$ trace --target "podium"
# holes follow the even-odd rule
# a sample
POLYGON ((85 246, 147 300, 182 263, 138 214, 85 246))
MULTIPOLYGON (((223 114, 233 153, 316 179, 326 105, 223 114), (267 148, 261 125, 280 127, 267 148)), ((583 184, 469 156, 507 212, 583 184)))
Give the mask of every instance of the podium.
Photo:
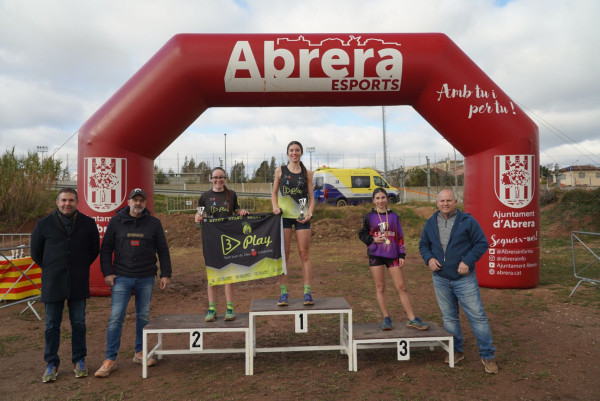
POLYGON ((248 317, 248 313, 238 313, 234 321, 224 321, 224 315, 218 315, 216 322, 205 322, 204 315, 198 314, 170 315, 161 315, 154 318, 143 330, 143 338, 142 377, 147 379, 147 359, 155 355, 161 360, 163 355, 180 354, 236 353, 245 353, 245 369, 246 375, 252 374, 250 368, 250 345, 248 317), (244 334, 244 348, 205 348, 204 343, 204 335, 210 333, 233 333, 244 334), (185 348, 170 350, 163 349, 163 335, 174 333, 189 333, 189 347, 185 348), (148 334, 158 334, 157 344, 150 350, 148 344, 148 334))
MULTIPOLYGON (((441 347, 448 353, 450 368, 454 367, 453 338, 451 334, 433 323, 429 323, 429 330, 421 331, 398 324, 389 331, 383 331, 377 323, 365 323, 353 324, 352 319, 352 309, 343 297, 316 298, 313 305, 304 305, 302 299, 290 299, 288 306, 278 306, 275 300, 271 299, 252 300, 249 313, 238 313, 234 321, 224 321, 224 315, 218 315, 216 322, 205 322, 203 314, 162 315, 155 317, 143 330, 143 361, 142 377, 147 378, 147 359, 154 356, 161 360, 163 355, 180 354, 239 353, 245 354, 245 375, 254 375, 254 359, 257 353, 274 352, 319 351, 337 351, 348 356, 348 370, 357 372, 358 368, 358 350, 368 348, 396 348, 398 360, 409 360, 411 347, 441 347), (302 345, 270 346, 257 344, 257 318, 263 316, 290 315, 294 320, 295 333, 309 333, 310 315, 338 315, 339 327, 339 339, 334 344, 318 345, 302 345), (242 333, 245 346, 236 348, 206 348, 203 337, 212 333, 242 333), (173 349, 164 349, 163 344, 163 336, 172 333, 188 333, 189 341, 187 348, 173 349), (148 336, 156 333, 158 337, 157 344, 150 349, 148 336)), ((293 336, 286 336, 281 339, 288 339, 293 336)))
POLYGON ((454 345, 453 336, 448 332, 442 328, 432 323, 428 323, 430 329, 422 331, 410 328, 403 324, 393 326, 392 330, 386 331, 382 330, 379 324, 372 323, 370 324, 354 324, 352 345, 353 353, 353 370, 358 371, 358 363, 357 350, 371 348, 396 348, 397 356, 397 360, 410 360, 410 347, 430 347, 441 346, 449 355, 449 366, 454 368, 454 345))
POLYGON ((302 299, 290 299, 287 306, 278 306, 274 299, 253 300, 250 307, 249 317, 250 337, 250 374, 253 374, 254 360, 255 354, 259 352, 277 352, 338 350, 348 356, 348 370, 352 370, 353 365, 352 360, 353 355, 352 348, 352 309, 345 299, 340 297, 333 298, 314 298, 314 305, 304 305, 302 299), (263 316, 292 315, 294 319, 296 333, 307 333, 309 325, 309 316, 317 314, 339 314, 339 343, 330 345, 267 347, 257 347, 256 340, 256 317, 263 316))

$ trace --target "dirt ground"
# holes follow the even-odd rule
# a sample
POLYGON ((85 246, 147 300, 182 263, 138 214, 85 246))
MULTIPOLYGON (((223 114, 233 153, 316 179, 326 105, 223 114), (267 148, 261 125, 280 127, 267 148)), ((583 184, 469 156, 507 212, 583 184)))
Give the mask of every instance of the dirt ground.
MULTIPOLYGON (((168 355, 154 367, 149 368, 148 379, 141 379, 141 365, 132 363, 135 315, 131 304, 125 321, 117 370, 106 379, 95 378, 92 373, 102 364, 110 299, 106 297, 91 297, 87 309, 89 378, 74 379, 70 358, 70 327, 65 314, 60 353, 62 360, 57 381, 48 385, 41 382, 43 371, 44 324, 30 312, 20 313, 22 306, 0 309, 0 400, 123 400, 134 399, 157 400, 387 400, 597 400, 600 393, 600 313, 597 307, 567 302, 564 287, 540 286, 534 289, 516 290, 481 289, 484 305, 491 323, 500 371, 497 375, 486 374, 480 361, 473 335, 463 316, 465 339, 465 359, 453 369, 444 364, 445 352, 440 348, 412 348, 410 361, 398 361, 393 349, 358 350, 358 372, 348 372, 348 357, 336 351, 272 353, 259 353, 254 360, 254 376, 245 376, 243 354, 168 355)), ((353 307, 353 322, 379 324, 381 318, 375 298, 373 282, 368 270, 365 247, 356 237, 361 215, 351 215, 342 220, 325 219, 314 223, 311 250, 313 269, 313 292, 317 305, 320 297, 343 297, 353 307)), ((155 290, 151 306, 151 317, 166 314, 203 314, 207 304, 200 233, 191 223, 191 215, 159 215, 167 232, 174 269, 171 287, 167 291, 155 290)), ((261 347, 334 343, 339 335, 337 318, 311 317, 308 334, 296 334, 291 316, 260 318, 257 325, 257 342, 261 347)), ((441 318, 432 289, 430 273, 419 258, 415 239, 409 239, 406 275, 415 312, 426 321, 441 325, 441 318)), ((236 284, 236 313, 247 312, 252 299, 278 299, 278 282, 272 279, 236 284)), ((302 296, 302 281, 296 249, 293 243, 289 266, 290 292, 293 299, 302 296)), ((205 336, 205 347, 240 347, 244 343, 241 335, 213 335, 205 336)), ((388 304, 395 324, 404 324, 405 314, 388 276, 388 304)), ((165 336, 165 347, 189 343, 188 335, 165 336)), ((224 294, 219 291, 218 313, 224 313, 224 294)), ((597 290, 583 285, 575 295, 597 290)), ((37 302, 36 309, 43 315, 43 305, 37 302)), ((428 216, 432 210, 418 210, 428 216)))

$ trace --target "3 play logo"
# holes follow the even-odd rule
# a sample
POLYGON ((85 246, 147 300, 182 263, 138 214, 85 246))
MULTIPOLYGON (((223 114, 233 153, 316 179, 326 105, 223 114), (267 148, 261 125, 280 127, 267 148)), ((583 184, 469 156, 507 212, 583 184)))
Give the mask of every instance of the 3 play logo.
POLYGON ((241 244, 241 241, 223 234, 221 237, 222 252, 224 256, 229 254, 241 244))

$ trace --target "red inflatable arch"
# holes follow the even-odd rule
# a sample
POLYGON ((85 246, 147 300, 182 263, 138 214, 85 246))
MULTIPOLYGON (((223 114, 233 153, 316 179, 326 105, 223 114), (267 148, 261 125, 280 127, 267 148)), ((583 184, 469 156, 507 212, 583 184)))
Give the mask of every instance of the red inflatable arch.
MULTIPOLYGON (((155 158, 209 107, 351 106, 410 105, 466 157, 465 209, 476 217, 484 229, 491 247, 477 264, 477 275, 481 286, 500 288, 527 288, 536 286, 539 279, 539 208, 538 204, 539 150, 537 127, 516 104, 444 34, 181 34, 173 37, 113 96, 80 128, 79 135, 78 184, 81 199, 80 210, 96 219, 101 235, 116 210, 126 204, 128 191, 138 186, 148 191, 148 208, 153 209, 153 165, 155 158)), ((93 295, 108 295, 97 263, 93 268, 91 285, 93 295)))

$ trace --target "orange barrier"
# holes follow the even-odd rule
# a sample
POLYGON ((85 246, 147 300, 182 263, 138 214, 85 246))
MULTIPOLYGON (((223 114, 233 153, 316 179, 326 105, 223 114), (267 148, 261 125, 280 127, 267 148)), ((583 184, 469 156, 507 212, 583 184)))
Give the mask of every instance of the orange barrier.
POLYGON ((16 259, 0 260, 0 300, 18 300, 29 297, 36 296, 41 294, 40 285, 41 287, 41 268, 34 263, 30 257, 16 259))

